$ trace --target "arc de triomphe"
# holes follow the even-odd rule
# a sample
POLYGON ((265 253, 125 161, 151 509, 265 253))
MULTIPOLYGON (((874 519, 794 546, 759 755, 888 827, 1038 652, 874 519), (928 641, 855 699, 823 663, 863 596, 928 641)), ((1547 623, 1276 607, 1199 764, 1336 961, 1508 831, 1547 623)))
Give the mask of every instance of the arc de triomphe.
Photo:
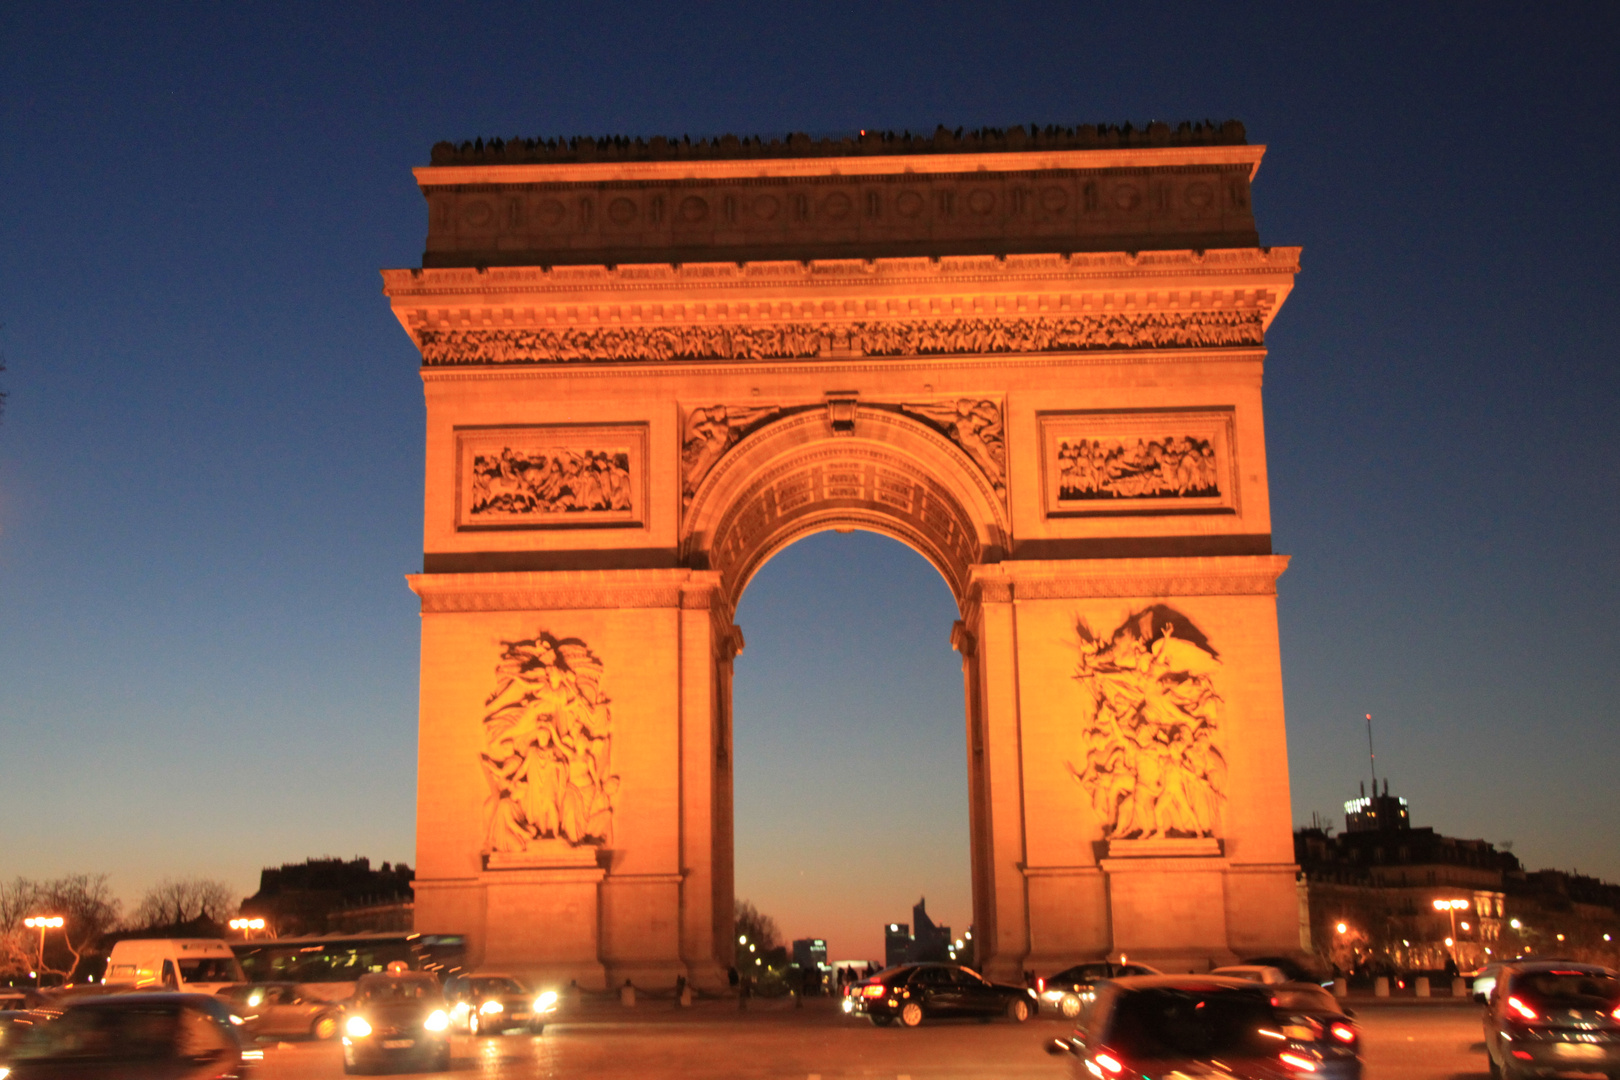
POLYGON ((982 969, 997 977, 1120 952, 1179 969, 1300 947, 1274 590, 1287 558, 1272 553, 1261 391, 1267 329, 1293 285, 1299 249, 1259 247, 1249 189, 1264 152, 1233 124, 843 139, 441 144, 416 175, 430 220, 422 268, 384 271, 391 307, 421 352, 427 423, 423 572, 409 579, 422 611, 416 929, 469 935, 472 964, 594 984, 722 983, 732 958, 731 666, 744 641, 732 615, 749 579, 774 552, 816 530, 855 527, 895 537, 927 557, 952 587, 961 615, 950 634, 963 662, 975 930, 982 969))

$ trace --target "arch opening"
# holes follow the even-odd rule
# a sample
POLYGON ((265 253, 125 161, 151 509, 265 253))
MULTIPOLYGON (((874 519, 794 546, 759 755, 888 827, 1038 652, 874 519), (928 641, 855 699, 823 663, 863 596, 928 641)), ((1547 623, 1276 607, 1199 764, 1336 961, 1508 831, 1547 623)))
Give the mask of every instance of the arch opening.
MULTIPOLYGON (((763 558, 740 600, 737 617, 748 633, 748 647, 736 660, 731 687, 735 894, 776 919, 786 941, 805 936, 829 941, 831 960, 884 961, 884 925, 911 922, 911 906, 925 896, 931 917, 961 937, 973 920, 970 816, 961 663, 949 642, 957 604, 942 570, 904 540, 859 523, 845 533, 827 523, 776 546, 763 558)), ((756 957, 738 956, 740 970, 756 957)))

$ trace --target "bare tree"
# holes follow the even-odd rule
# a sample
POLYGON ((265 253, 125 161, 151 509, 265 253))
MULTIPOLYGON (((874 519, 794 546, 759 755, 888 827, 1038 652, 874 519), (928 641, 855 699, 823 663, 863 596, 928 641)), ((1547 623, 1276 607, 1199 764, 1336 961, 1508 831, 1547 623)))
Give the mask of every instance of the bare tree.
POLYGON ((206 918, 214 922, 222 922, 238 912, 239 902, 229 886, 218 880, 199 878, 163 879, 144 894, 131 919, 131 923, 138 928, 146 929, 183 924, 206 918))
POLYGON ((83 958, 118 921, 120 903, 112 896, 106 874, 75 874, 40 883, 19 877, 9 884, 0 884, 0 974, 20 974, 32 971, 62 975, 71 983, 83 958), (38 931, 24 926, 24 919, 33 916, 61 916, 65 922, 60 931, 47 930, 42 940, 38 931))
POLYGON ((746 936, 749 942, 758 946, 759 951, 764 952, 777 947, 780 943, 780 931, 773 918, 761 912, 748 900, 737 900, 735 904, 734 935, 738 937, 746 936))

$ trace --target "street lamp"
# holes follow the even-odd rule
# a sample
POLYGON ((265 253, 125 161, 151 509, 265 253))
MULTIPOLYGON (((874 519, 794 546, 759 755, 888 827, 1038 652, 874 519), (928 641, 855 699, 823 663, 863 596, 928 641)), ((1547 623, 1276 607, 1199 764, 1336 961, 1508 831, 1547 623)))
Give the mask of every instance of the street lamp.
POLYGON ((1346 923, 1341 921, 1336 924, 1336 932, 1340 935, 1345 935, 1348 931, 1348 927, 1346 923))
POLYGON ((1454 944, 1457 929, 1456 922, 1456 911, 1467 910, 1470 906, 1470 902, 1465 899, 1437 899, 1433 901, 1433 906, 1436 911, 1445 911, 1450 918, 1451 930, 1451 936, 1446 939, 1445 943, 1448 949, 1452 950, 1452 961, 1456 960, 1454 944))
POLYGON ((24 923, 26 927, 39 929, 39 959, 35 975, 37 984, 41 981, 45 970, 44 951, 45 934, 47 929, 59 929, 65 927, 65 919, 60 916, 25 917, 24 923))

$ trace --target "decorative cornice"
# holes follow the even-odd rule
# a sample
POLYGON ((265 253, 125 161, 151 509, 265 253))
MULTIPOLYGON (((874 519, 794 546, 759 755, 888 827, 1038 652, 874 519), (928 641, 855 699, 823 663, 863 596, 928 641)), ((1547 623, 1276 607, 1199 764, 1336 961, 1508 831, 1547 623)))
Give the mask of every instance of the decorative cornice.
POLYGON ((422 614, 466 612, 700 607, 699 598, 710 595, 720 586, 718 573, 675 569, 659 570, 576 571, 407 575, 408 586, 420 597, 422 614))
POLYGON ((980 318, 829 323, 796 323, 752 326, 728 325, 472 330, 418 329, 417 337, 425 366, 556 363, 603 361, 642 361, 800 359, 827 356, 891 357, 920 355, 1067 352, 1100 349, 1245 347, 1264 344, 1264 320, 1260 311, 1190 311, 1083 315, 1058 318, 980 318))
POLYGON ((675 288, 687 295, 695 287, 883 286, 914 284, 927 286, 979 284, 1000 281, 1084 281, 1169 275, 1226 276, 1242 270, 1297 275, 1301 247, 1238 248, 1216 249, 1054 253, 860 259, 832 259, 584 265, 400 268, 383 270, 384 292, 391 297, 441 298, 522 293, 675 288))
POLYGON ((1106 598, 1160 598, 1201 595, 1274 595, 1277 580, 1286 569, 1290 558, 1284 555, 1138 559, 1105 559, 1069 562, 1016 560, 973 568, 969 587, 970 597, 981 602, 1012 602, 1023 600, 1106 598))

